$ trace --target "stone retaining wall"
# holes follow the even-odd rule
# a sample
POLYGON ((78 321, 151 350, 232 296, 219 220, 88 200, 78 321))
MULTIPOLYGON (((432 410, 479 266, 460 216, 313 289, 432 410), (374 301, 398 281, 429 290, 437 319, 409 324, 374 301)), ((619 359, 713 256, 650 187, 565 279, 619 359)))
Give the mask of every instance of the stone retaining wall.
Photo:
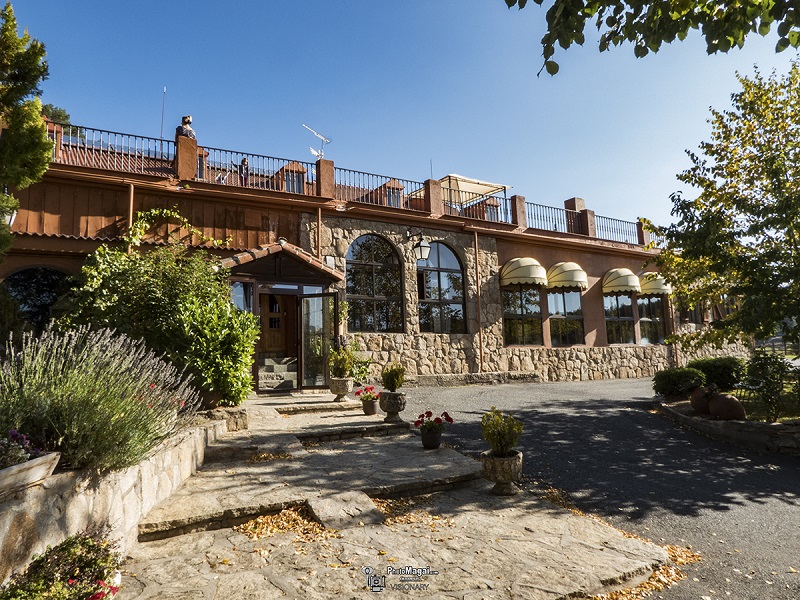
POLYGON ((688 402, 673 406, 658 402, 656 403, 660 411, 678 424, 713 438, 760 451, 776 452, 800 457, 800 420, 787 423, 771 423, 740 421, 716 421, 690 414, 686 408, 688 402))
POLYGON ((187 430, 168 440, 149 458, 139 464, 94 480, 80 471, 55 474, 40 484, 18 493, 0 504, 0 582, 6 581, 11 574, 27 565, 35 554, 41 554, 50 546, 55 546, 70 536, 89 528, 108 524, 112 529, 112 537, 119 540, 120 549, 123 553, 136 542, 139 522, 154 505, 166 499, 203 464, 205 448, 227 431, 226 420, 218 420, 206 425, 187 430))

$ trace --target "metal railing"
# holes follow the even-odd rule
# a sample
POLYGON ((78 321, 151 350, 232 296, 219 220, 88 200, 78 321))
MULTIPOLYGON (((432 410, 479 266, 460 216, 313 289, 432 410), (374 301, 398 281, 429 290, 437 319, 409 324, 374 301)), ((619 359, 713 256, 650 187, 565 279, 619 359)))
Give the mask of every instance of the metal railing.
POLYGON ((658 235, 651 232, 650 235, 650 240, 656 248, 666 248, 666 237, 663 235, 658 235))
POLYGON ((526 214, 528 227, 551 231, 555 231, 565 233, 573 233, 582 235, 586 235, 579 212, 575 211, 526 202, 526 214))
POLYGON ((442 191, 445 213, 449 215, 500 223, 512 223, 510 200, 500 196, 482 194, 443 187, 442 191))
POLYGON ((336 200, 347 202, 356 202, 398 208, 417 210, 424 210, 424 183, 415 181, 402 179, 356 171, 335 167, 335 191, 334 196, 336 200))
POLYGON ((596 215, 595 220, 596 234, 597 238, 606 240, 623 242, 633 244, 638 244, 639 240, 638 231, 636 222, 630 222, 596 215))
POLYGON ((204 182, 237 187, 280 191, 297 194, 316 195, 316 172, 312 163, 208 147, 198 147, 197 179, 204 182))
POLYGON ((175 149, 174 142, 167 140, 72 125, 49 122, 48 127, 48 135, 54 142, 52 162, 77 166, 156 175, 166 175, 171 173, 175 149))

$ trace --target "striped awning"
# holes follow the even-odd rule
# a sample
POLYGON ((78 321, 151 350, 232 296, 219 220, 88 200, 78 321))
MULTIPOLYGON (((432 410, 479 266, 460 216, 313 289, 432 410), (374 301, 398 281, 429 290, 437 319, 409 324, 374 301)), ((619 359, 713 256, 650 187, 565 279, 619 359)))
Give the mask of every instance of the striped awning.
POLYGON ((602 285, 604 294, 622 293, 629 292, 640 292, 640 283, 639 279, 630 269, 624 268, 616 268, 610 270, 604 275, 602 285))
POLYGON ((500 271, 500 281, 501 285, 519 284, 526 284, 546 286, 548 281, 545 269, 539 262, 532 258, 528 257, 521 257, 508 260, 500 271))
POLYGON ((565 288, 576 287, 585 290, 588 288, 588 280, 587 275, 577 263, 573 262, 559 262, 550 267, 547 272, 547 288, 565 288))
POLYGON ((640 295, 667 295, 672 294, 672 288, 658 272, 645 272, 640 275, 641 286, 640 295))

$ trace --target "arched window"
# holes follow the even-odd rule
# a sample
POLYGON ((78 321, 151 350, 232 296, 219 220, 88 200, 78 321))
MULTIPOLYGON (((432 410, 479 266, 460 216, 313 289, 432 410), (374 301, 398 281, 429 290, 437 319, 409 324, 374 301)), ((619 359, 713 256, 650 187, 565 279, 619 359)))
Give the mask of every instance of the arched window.
POLYGON ((41 267, 25 269, 8 276, 3 282, 11 297, 18 303, 21 314, 31 325, 38 329, 43 328, 49 321, 51 317, 51 308, 66 290, 66 274, 57 270, 41 267))
POLYGON ((466 333, 464 298, 464 276, 462 266, 456 254, 447 246, 440 242, 432 242, 428 259, 417 261, 417 276, 419 300, 420 332, 448 333, 466 333))
POLYGON ((348 330, 352 332, 403 332, 403 310, 402 269, 399 255, 388 241, 376 235, 368 234, 359 237, 351 245, 346 256, 346 298, 349 306, 348 315, 348 330))

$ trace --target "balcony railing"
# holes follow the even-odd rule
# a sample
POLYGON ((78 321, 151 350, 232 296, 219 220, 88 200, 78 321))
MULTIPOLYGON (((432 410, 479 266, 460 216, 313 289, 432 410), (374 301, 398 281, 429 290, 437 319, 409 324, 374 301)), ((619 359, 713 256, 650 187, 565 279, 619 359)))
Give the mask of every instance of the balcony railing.
POLYGON ((504 197, 477 193, 443 187, 442 191, 445 214, 499 223, 512 223, 510 201, 504 197))
POLYGON ((316 195, 315 174, 314 164, 281 158, 207 147, 198 147, 197 179, 208 183, 265 190, 274 190, 297 194, 316 195))
POLYGON ((620 220, 596 215, 595 218, 596 234, 597 238, 634 244, 638 244, 639 242, 637 223, 620 220))
POLYGON ((347 202, 356 202, 381 206, 414 210, 424 210, 424 183, 415 181, 402 179, 339 168, 335 168, 335 189, 334 196, 336 200, 347 202))
POLYGON ((526 202, 526 214, 528 227, 565 233, 574 233, 582 235, 588 235, 584 230, 583 223, 580 217, 580 213, 575 211, 526 202))
POLYGON ((54 142, 52 162, 77 166, 161 176, 171 175, 175 148, 174 142, 167 140, 72 125, 65 125, 49 122, 48 127, 48 135, 54 142))

